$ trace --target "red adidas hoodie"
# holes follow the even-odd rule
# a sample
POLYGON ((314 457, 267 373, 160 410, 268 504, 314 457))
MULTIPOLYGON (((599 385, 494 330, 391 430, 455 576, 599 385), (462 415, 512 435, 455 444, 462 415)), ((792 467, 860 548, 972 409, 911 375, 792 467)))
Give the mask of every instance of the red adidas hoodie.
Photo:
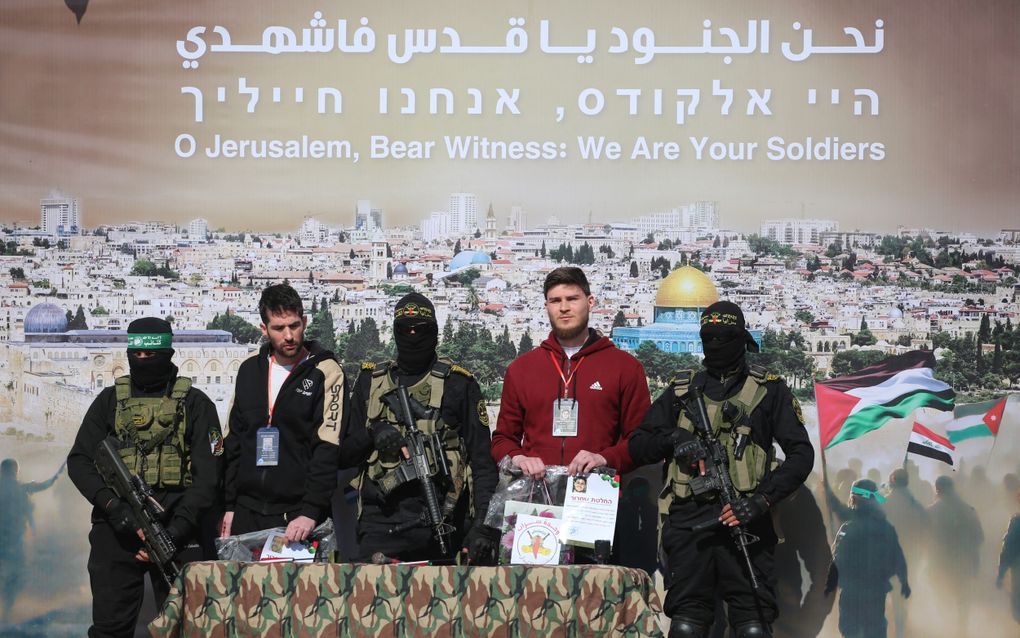
POLYGON ((643 367, 633 356, 616 348, 610 339, 592 331, 588 343, 572 357, 568 368, 565 352, 552 334, 537 348, 520 356, 511 363, 505 374, 499 415, 491 446, 493 459, 498 463, 506 456, 526 455, 541 458, 546 465, 568 465, 579 451, 584 450, 604 455, 609 466, 623 473, 634 468, 627 447, 627 437, 640 423, 650 404, 650 397, 643 367), (552 359, 559 363, 566 377, 575 371, 566 395, 578 400, 578 436, 569 437, 552 436, 553 405, 556 399, 563 396, 564 383, 552 359))

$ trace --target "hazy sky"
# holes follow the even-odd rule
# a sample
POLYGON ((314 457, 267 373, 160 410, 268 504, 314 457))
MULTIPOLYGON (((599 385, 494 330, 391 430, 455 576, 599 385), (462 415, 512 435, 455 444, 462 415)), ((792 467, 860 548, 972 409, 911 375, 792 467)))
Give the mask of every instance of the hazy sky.
POLYGON ((387 225, 414 222, 445 206, 450 191, 474 191, 483 210, 491 202, 502 221, 513 204, 526 208, 532 226, 555 214, 565 221, 618 221, 700 199, 716 200, 725 227, 756 231, 760 219, 784 216, 835 218, 844 229, 892 230, 899 224, 988 233, 1020 224, 1020 56, 1018 52, 1020 5, 1013 0, 932 4, 923 0, 783 3, 683 1, 633 2, 312 2, 187 1, 168 3, 92 0, 80 26, 61 0, 4 0, 0 9, 0 221, 38 221, 38 200, 54 187, 79 197, 86 227, 138 218, 185 222, 199 215, 230 229, 294 229, 308 213, 330 223, 350 223, 355 201, 364 197, 383 209, 387 225), (195 26, 206 26, 205 42, 216 43, 213 26, 227 27, 235 44, 259 44, 267 26, 306 27, 318 9, 329 26, 366 17, 378 40, 372 53, 205 53, 197 69, 185 70, 175 45, 195 26), (770 52, 739 55, 727 66, 718 55, 657 55, 649 64, 635 65, 636 52, 610 54, 614 26, 631 36, 640 27, 652 28, 657 46, 699 46, 705 19, 712 20, 713 44, 725 42, 716 29, 730 26, 746 41, 747 20, 770 20, 770 52), (388 60, 386 36, 411 28, 456 28, 464 46, 503 45, 511 17, 524 19, 530 45, 524 54, 477 55, 419 54, 404 65, 388 60), (217 134, 230 139, 347 139, 361 155, 360 161, 207 159, 201 154, 217 134), (567 159, 487 161, 447 159, 445 135, 567 144, 567 159), (769 161, 765 141, 774 136, 800 142, 838 136, 841 142, 883 144, 882 161, 769 161), (875 55, 816 54, 798 63, 783 57, 781 42, 803 46, 803 29, 812 28, 815 46, 850 45, 843 27, 857 27, 873 45, 876 19, 884 20, 884 51, 875 55), (436 141, 430 160, 369 160, 369 136, 436 141), (759 144, 752 161, 696 161, 689 137, 759 144), (548 19, 550 46, 582 45, 590 28, 597 34, 592 64, 540 51, 540 22, 548 19), (577 136, 603 136, 621 142, 623 159, 586 162, 578 156, 577 136), (680 143, 679 160, 629 160, 636 137, 680 143), (675 123, 676 89, 701 89, 699 109, 682 126, 675 123), (428 88, 446 87, 455 94, 455 115, 429 115, 428 88), (315 94, 324 85, 343 91, 343 114, 317 114, 315 94), (605 111, 596 117, 580 114, 577 95, 589 86, 605 92, 605 111), (880 97, 879 116, 852 114, 855 88, 873 89, 880 97), (746 116, 749 89, 772 89, 769 115, 746 116), (519 89, 518 115, 495 115, 498 89, 519 89), (184 132, 197 138, 199 153, 186 160, 174 154, 174 139, 184 132), (193 99, 179 90, 194 85, 205 93, 204 122, 194 122, 193 99), (262 92, 253 114, 237 90, 240 76, 262 92), (721 98, 712 96, 713 79, 735 92, 729 115, 720 115, 721 98), (418 114, 400 115, 400 88, 416 89, 418 114), (638 115, 631 116, 616 89, 642 89, 638 115), (468 87, 482 90, 483 114, 468 115, 468 87), (650 91, 663 89, 663 116, 653 115, 650 91), (390 89, 390 114, 379 114, 379 88, 390 89), (305 88, 304 104, 292 100, 295 87, 305 88), (840 89, 840 105, 829 104, 830 90, 840 89), (272 103, 272 87, 282 87, 281 103, 272 103), (227 87, 224 104, 215 99, 218 86, 227 87), (806 103, 810 88, 817 89, 818 104, 806 103))

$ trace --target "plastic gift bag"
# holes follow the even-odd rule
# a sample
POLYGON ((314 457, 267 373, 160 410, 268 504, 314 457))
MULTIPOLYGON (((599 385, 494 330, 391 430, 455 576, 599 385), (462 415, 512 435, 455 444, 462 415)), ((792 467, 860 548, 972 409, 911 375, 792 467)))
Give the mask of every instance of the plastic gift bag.
MULTIPOLYGON (((223 538, 216 538, 217 559, 246 562, 257 562, 261 551, 270 536, 284 533, 286 528, 276 527, 223 538)), ((308 540, 315 541, 314 552, 314 562, 330 562, 337 547, 332 518, 327 518, 310 533, 308 540)))
MULTIPOLYGON (((499 482, 491 500, 485 521, 486 525, 501 530, 501 538, 499 550, 499 564, 509 565, 514 541, 514 530, 518 514, 525 513, 538 517, 561 518, 567 482, 566 466, 546 466, 545 478, 535 479, 526 476, 505 457, 499 464, 500 475, 499 482)), ((571 564, 573 556, 573 547, 563 545, 559 560, 559 564, 571 564)))

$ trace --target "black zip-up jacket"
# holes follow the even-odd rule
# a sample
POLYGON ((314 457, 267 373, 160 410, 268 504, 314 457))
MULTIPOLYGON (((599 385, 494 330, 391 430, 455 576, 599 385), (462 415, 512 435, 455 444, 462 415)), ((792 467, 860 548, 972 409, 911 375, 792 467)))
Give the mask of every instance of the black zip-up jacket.
POLYGON ((268 392, 269 344, 242 363, 238 371, 225 445, 226 455, 225 504, 227 511, 233 511, 237 504, 263 514, 290 513, 309 517, 319 523, 329 514, 331 497, 336 485, 340 423, 346 408, 346 389, 343 371, 333 354, 313 341, 307 341, 308 357, 293 369, 279 392, 273 411, 273 424, 279 431, 280 454, 278 466, 256 467, 257 431, 268 424, 268 392))
MULTIPOLYGON (((186 488, 156 491, 156 499, 171 513, 168 522, 178 540, 187 540, 193 537, 201 514, 215 503, 222 479, 222 457, 213 454, 220 451, 220 426, 214 403, 201 391, 192 386, 184 400, 186 412, 185 437, 190 447, 190 465, 192 484, 186 488)), ((94 464, 95 453, 101 441, 115 433, 116 391, 114 385, 103 389, 93 402, 86 413, 67 460, 68 475, 78 490, 94 507, 92 515, 92 523, 106 520, 105 505, 117 495, 106 485, 94 464)), ((164 392, 142 393, 132 387, 133 396, 161 396, 164 392)))

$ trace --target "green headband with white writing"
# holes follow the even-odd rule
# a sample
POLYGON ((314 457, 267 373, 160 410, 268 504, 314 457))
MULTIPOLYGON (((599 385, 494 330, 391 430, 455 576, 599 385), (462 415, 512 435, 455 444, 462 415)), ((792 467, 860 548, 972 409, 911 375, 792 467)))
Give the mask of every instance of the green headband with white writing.
POLYGON ((876 500, 879 504, 883 504, 887 499, 876 491, 873 491, 860 487, 855 486, 851 488, 851 493, 861 496, 864 498, 876 500))
POLYGON ((159 333, 157 334, 129 334, 127 337, 127 348, 130 350, 152 350, 167 349, 171 348, 172 340, 172 333, 159 333))

